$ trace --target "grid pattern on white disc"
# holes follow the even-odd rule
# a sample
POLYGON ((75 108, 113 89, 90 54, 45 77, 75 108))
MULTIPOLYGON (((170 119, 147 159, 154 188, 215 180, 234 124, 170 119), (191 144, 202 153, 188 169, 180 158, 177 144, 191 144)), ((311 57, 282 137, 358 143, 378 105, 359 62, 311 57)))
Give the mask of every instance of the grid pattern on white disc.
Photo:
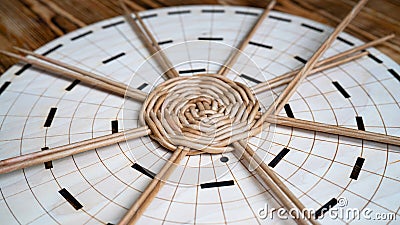
MULTIPOLYGON (((134 162, 154 172, 158 172, 170 154, 149 138, 145 137, 54 161, 52 169, 45 169, 43 165, 33 167, 0 176, 0 218, 7 224, 98 224, 117 223, 151 179, 132 168, 134 162), (84 207, 77 211, 57 192, 65 187, 84 207)), ((391 212, 399 216, 399 148, 370 142, 277 126, 272 141, 266 132, 251 140, 250 144, 267 164, 284 148, 291 150, 274 169, 282 180, 307 207, 319 208, 332 198, 347 197, 350 207, 362 209, 368 207, 377 212, 391 212), (357 181, 348 178, 358 156, 366 159, 357 181)), ((78 83, 69 91, 64 90, 74 82, 43 71, 30 68, 18 75, 13 75, 22 68, 17 64, 0 77, 0 84, 12 82, 1 95, 0 122, 1 159, 37 151, 44 147, 53 147, 111 133, 111 121, 118 120, 119 130, 136 127, 141 104, 78 83), (57 109, 50 127, 42 127, 52 107, 57 109)), ((221 155, 190 156, 183 160, 167 185, 160 192, 139 221, 140 224, 176 224, 196 223, 222 224, 265 223, 258 216, 258 210, 267 203, 271 207, 282 207, 257 178, 238 162, 233 154, 224 154, 229 160, 226 164, 220 161, 221 155), (234 186, 203 189, 198 185, 207 181, 223 181, 234 180, 234 186)), ((365 130, 400 136, 400 126, 394 115, 399 113, 400 84, 388 70, 400 71, 398 64, 374 49, 368 49, 374 57, 366 57, 311 76, 305 80, 289 103, 295 117, 303 119, 348 127, 357 128, 356 116, 363 117, 365 130), (333 81, 338 82, 352 97, 346 98, 334 87, 333 81)), ((262 11, 256 8, 205 5, 167 8, 147 11, 140 14, 149 16, 144 20, 178 71, 201 71, 215 74, 233 50, 228 46, 237 46, 262 11), (197 42, 208 37, 215 40, 197 42)), ((48 56, 106 76, 147 92, 163 80, 159 76, 161 70, 152 59, 143 64, 149 56, 143 45, 121 16, 87 26, 48 43, 36 52, 42 53, 61 45, 48 56)), ((272 16, 264 22, 227 77, 253 86, 257 81, 264 81, 301 67, 301 60, 307 60, 333 29, 303 18, 271 11, 272 16), (249 75, 253 80, 246 79, 242 74, 249 75)), ((336 41, 324 57, 344 51, 362 42, 347 34, 340 34, 341 38, 348 42, 336 41)), ((258 96, 264 107, 268 107, 272 97, 276 97, 284 88, 279 88, 270 93, 263 93, 258 96)), ((334 223, 361 223, 353 218, 341 218, 334 223)), ((333 222, 328 218, 324 218, 323 223, 333 222)), ((283 224, 276 219, 275 224, 283 224)))

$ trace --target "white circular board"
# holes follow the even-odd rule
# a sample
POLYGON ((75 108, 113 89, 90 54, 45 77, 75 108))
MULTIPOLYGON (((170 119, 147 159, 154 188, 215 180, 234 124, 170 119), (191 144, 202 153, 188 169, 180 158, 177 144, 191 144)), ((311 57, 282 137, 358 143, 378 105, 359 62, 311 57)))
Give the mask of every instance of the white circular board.
MULTIPOLYGON (((171 154, 148 137, 138 139, 83 153, 52 162, 51 168, 40 165, 0 175, 0 222, 4 224, 117 224, 151 180, 138 166, 157 174, 171 154), (75 209, 59 191, 64 189, 83 207, 75 209)), ((397 224, 399 219, 400 197, 400 147, 278 126, 271 138, 265 133, 249 140, 251 145, 267 164, 283 151, 287 153, 273 169, 289 188, 307 208, 319 209, 333 199, 339 201, 331 210, 342 211, 349 208, 372 211, 370 218, 341 215, 325 216, 319 221, 324 224, 397 224), (349 177, 357 160, 364 161, 356 180, 349 177)), ((47 72, 18 64, 6 71, 0 78, 1 93, 0 98, 0 159, 7 158, 109 134, 113 127, 119 131, 137 127, 137 119, 141 104, 47 72)), ((284 220, 275 213, 273 219, 260 217, 261 209, 282 207, 254 173, 250 173, 231 152, 223 155, 202 155, 186 157, 141 217, 137 224, 293 224, 294 220, 284 220), (206 188, 200 184, 218 182, 224 186, 206 188)), ((358 129, 363 122, 365 130, 400 137, 400 68, 395 62, 375 49, 369 49, 370 55, 335 68, 326 70, 306 78, 288 104, 295 118, 358 129)), ((216 73, 231 53, 231 46, 238 46, 263 10, 246 7, 198 5, 166 8, 145 11, 140 13, 144 21, 181 75, 190 75, 198 73, 216 73)), ((160 82, 160 70, 151 60, 143 64, 150 57, 144 46, 121 16, 93 24, 65 35, 36 50, 40 54, 89 70, 147 92, 160 82)), ((332 31, 331 27, 303 18, 272 11, 256 33, 228 77, 251 86, 301 67, 332 31)), ((364 43, 344 32, 327 52, 325 58, 364 43)), ((274 89, 273 95, 266 93, 257 97, 267 108, 283 88, 274 89)), ((291 112, 283 111, 279 114, 285 116, 291 112)))

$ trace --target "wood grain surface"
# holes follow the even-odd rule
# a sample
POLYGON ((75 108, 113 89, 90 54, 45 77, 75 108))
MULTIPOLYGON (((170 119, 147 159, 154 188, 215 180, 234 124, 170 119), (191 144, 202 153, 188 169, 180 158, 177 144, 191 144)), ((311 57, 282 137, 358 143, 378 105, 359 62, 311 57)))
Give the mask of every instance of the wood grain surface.
MULTIPOLYGON (((122 11, 117 0, 0 0, 0 49, 12 51, 12 46, 18 46, 33 50, 54 39, 66 33, 95 22, 120 15, 122 11)), ((398 36, 377 48, 400 64, 400 0, 370 0, 367 5, 345 31, 365 41, 393 33, 398 36)), ((273 9, 280 11, 312 19, 335 27, 357 1, 355 0, 278 0, 278 5, 273 9)), ((251 0, 189 0, 185 1, 171 0, 126 0, 129 7, 133 10, 139 11, 154 8, 183 5, 200 4, 240 5, 258 7, 265 7, 269 1, 251 0)), ((8 57, 0 56, 0 74, 18 61, 8 57)))

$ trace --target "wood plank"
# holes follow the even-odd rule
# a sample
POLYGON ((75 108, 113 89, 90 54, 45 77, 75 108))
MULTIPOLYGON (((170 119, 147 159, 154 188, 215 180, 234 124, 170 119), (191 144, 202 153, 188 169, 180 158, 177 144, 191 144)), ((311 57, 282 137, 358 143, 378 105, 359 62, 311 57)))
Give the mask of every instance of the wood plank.
MULTIPOLYGON (((76 19, 84 24, 91 24, 105 19, 114 17, 122 13, 118 1, 100 0, 87 0, 83 1, 77 0, 15 0, 11 1, 2 1, 0 7, 0 49, 10 51, 12 45, 31 49, 35 49, 63 34, 79 28, 82 24, 72 20, 76 19), (50 1, 70 15, 68 16, 53 9, 49 6, 48 1, 50 1)), ((355 20, 352 24, 359 29, 368 30, 370 36, 363 35, 350 28, 345 31, 365 41, 371 40, 373 36, 380 37, 392 33, 400 34, 400 12, 400 3, 396 0, 370 0, 366 7, 355 20)), ((355 4, 355 0, 328 0, 324 1, 316 0, 279 0, 275 9, 315 20, 333 26, 337 24, 334 18, 325 15, 328 14, 341 18, 355 4)), ((268 2, 252 0, 188 0, 183 4, 210 4, 239 5, 264 8, 268 2)), ((133 10, 182 5, 181 1, 175 0, 139 0, 129 5, 133 10)), ((386 45, 377 48, 392 57, 395 61, 400 62, 400 36, 390 40, 391 46, 386 45)), ((0 72, 3 72, 18 61, 0 55, 0 72)))

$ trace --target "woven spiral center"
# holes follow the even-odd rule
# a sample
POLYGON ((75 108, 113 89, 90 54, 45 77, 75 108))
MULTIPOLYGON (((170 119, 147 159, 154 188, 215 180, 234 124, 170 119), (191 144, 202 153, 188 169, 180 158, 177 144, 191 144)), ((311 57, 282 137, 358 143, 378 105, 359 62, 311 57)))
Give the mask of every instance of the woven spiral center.
POLYGON ((150 94, 144 103, 139 120, 142 125, 147 124, 152 131, 151 138, 157 141, 166 148, 172 151, 176 150, 179 146, 190 148, 189 155, 205 153, 209 153, 216 154, 231 151, 234 149, 229 145, 233 142, 253 136, 259 133, 262 129, 253 127, 255 123, 260 117, 260 105, 248 87, 240 83, 232 81, 220 75, 212 75, 208 74, 185 77, 179 77, 168 80, 155 88, 150 94))

